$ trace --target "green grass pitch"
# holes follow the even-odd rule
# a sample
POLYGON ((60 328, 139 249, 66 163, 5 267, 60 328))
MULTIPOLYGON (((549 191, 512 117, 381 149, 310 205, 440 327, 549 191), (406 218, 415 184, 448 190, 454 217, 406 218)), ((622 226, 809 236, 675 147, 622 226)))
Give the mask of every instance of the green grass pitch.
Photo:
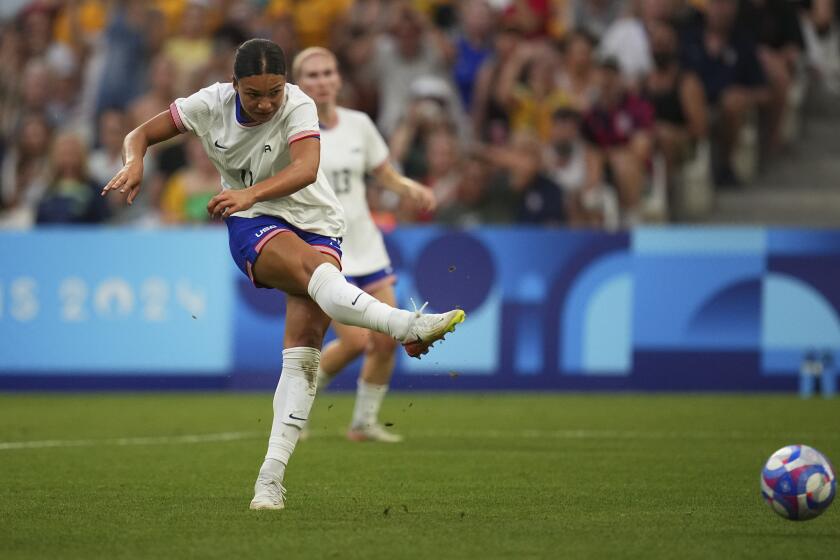
POLYGON ((798 524, 778 518, 760 499, 759 472, 764 460, 776 449, 790 443, 808 443, 840 463, 840 405, 835 401, 801 401, 792 396, 686 396, 514 394, 391 394, 380 417, 408 439, 400 445, 353 444, 342 438, 352 403, 351 395, 321 394, 313 412, 314 438, 300 444, 287 472, 288 502, 285 512, 248 511, 254 479, 264 452, 271 416, 270 394, 1 395, 0 409, 0 558, 469 558, 837 558, 840 553, 840 504, 815 520, 798 524))

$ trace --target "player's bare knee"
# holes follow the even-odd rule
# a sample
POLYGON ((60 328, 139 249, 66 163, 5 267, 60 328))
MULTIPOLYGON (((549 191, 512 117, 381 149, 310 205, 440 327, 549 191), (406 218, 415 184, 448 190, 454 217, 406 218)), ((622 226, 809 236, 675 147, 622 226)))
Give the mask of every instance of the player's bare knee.
POLYGON ((368 331, 360 330, 359 332, 345 337, 342 339, 342 343, 346 345, 348 351, 357 356, 367 351, 370 343, 370 335, 368 331))

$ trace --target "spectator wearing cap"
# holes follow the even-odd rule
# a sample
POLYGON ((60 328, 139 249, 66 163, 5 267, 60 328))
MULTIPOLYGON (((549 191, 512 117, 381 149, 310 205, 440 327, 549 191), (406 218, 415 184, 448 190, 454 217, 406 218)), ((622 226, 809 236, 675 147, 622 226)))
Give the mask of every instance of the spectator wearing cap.
POLYGON ((737 27, 738 0, 707 0, 703 15, 683 33, 682 56, 683 67, 696 73, 702 81, 708 102, 719 116, 719 134, 715 134, 720 154, 715 171, 716 183, 720 185, 735 184, 738 180, 734 174, 732 160, 737 141, 748 118, 759 105, 768 99, 765 75, 759 60, 756 45, 746 29, 737 27))
POLYGON ((427 157, 428 137, 441 129, 454 134, 459 144, 465 143, 468 139, 469 129, 461 109, 458 95, 447 81, 437 77, 425 76, 416 80, 409 89, 410 99, 404 115, 389 141, 392 157, 403 165, 403 170, 407 176, 420 180, 427 174, 427 157))
POLYGON ((627 89, 615 59, 607 58, 602 61, 599 70, 599 94, 595 103, 584 117, 583 126, 585 136, 597 149, 617 189, 625 225, 633 225, 637 222, 639 206, 643 189, 647 180, 653 145, 654 110, 650 103, 627 89))
POLYGON ((458 96, 446 82, 438 78, 425 77, 416 81, 410 89, 411 99, 397 128, 388 140, 393 160, 399 163, 405 175, 420 181, 426 180, 429 173, 429 148, 435 144, 429 139, 441 131, 446 134, 436 136, 447 140, 451 136, 455 138, 456 145, 461 143, 457 135, 459 128, 458 114, 450 106, 458 100, 458 96))
POLYGON ((464 114, 460 99, 452 84, 447 80, 434 76, 422 76, 413 81, 409 88, 410 100, 412 104, 432 101, 439 105, 443 111, 448 122, 459 127, 463 122, 464 114))

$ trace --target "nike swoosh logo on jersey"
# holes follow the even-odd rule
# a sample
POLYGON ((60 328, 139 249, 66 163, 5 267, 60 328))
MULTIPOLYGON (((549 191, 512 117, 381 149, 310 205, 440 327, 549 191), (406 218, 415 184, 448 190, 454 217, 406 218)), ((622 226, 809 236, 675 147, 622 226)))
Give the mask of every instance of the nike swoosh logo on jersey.
POLYGON ((355 306, 355 304, 358 300, 362 294, 361 291, 356 297, 351 304, 353 306, 355 306))
POLYGON ((289 414, 289 418, 300 421, 306 421, 309 419, 297 417, 292 414, 289 414))
POLYGON ((216 140, 215 142, 214 140, 214 145, 218 148, 224 150, 228 149, 228 148, 219 144, 218 140, 216 140))

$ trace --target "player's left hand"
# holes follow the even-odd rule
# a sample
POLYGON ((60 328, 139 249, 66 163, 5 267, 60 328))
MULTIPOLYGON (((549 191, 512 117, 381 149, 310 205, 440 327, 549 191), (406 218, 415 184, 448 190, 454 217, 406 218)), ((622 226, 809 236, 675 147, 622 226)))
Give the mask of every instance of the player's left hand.
POLYGON ((418 184, 412 184, 406 193, 407 197, 418 210, 429 212, 435 210, 437 203, 435 196, 431 189, 418 184))
POLYGON ((255 196, 249 187, 245 189, 231 190, 225 190, 212 198, 207 205, 208 214, 214 219, 219 218, 224 219, 237 212, 243 211, 253 206, 256 201, 255 196))

